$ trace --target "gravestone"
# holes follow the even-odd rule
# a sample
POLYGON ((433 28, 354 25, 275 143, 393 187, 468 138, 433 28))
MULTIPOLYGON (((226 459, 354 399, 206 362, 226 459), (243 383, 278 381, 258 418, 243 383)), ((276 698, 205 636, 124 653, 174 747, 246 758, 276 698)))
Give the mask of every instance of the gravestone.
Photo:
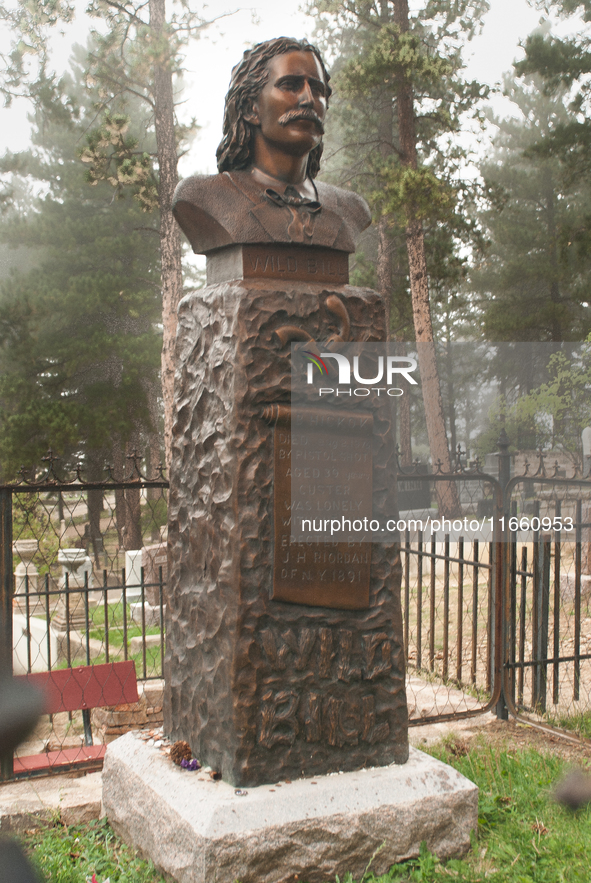
POLYGON ((370 219, 366 203, 353 193, 315 182, 330 80, 318 52, 307 43, 280 38, 249 49, 232 73, 216 176, 187 179, 177 189, 173 211, 196 252, 207 255, 208 286, 180 302, 169 505, 169 571, 166 596, 164 735, 189 742, 194 756, 222 777, 182 771, 155 745, 128 733, 108 748, 103 775, 103 805, 114 830, 174 879, 186 883, 239 879, 245 883, 319 883, 336 874, 362 876, 367 867, 381 874, 394 862, 418 855, 421 842, 441 857, 465 851, 477 822, 477 788, 453 770, 414 750, 409 758, 400 598, 401 566, 397 543, 321 542, 298 532, 291 478, 313 479, 318 458, 330 454, 332 480, 310 490, 310 505, 357 509, 359 516, 396 517, 395 466, 389 403, 382 398, 374 408, 304 404, 292 390, 291 342, 385 341, 385 306, 376 291, 348 285, 348 257, 370 219))
MULTIPOLYGON (((304 430, 322 448, 331 411, 320 407, 308 412, 290 406, 291 341, 383 341, 387 338, 385 305, 377 292, 348 285, 348 257, 370 219, 366 204, 354 193, 311 180, 327 101, 328 76, 316 51, 282 38, 254 49, 234 71, 226 106, 225 136, 218 152, 219 176, 188 178, 177 189, 173 212, 196 252, 207 255, 207 288, 184 298, 180 305, 176 355, 177 367, 169 513, 169 575, 167 595, 164 717, 166 734, 189 742, 195 755, 233 785, 250 786, 286 778, 407 761, 408 749, 401 614, 399 550, 397 544, 292 543, 289 528, 291 433, 304 430), (240 112, 250 128, 251 166, 242 157, 240 112), (267 79, 253 100, 253 76, 266 63, 267 79)), ((391 426, 379 411, 373 420, 354 418, 337 443, 350 449, 365 445, 372 455, 372 474, 356 490, 372 512, 395 513, 391 426)))
MULTIPOLYGON (((291 489, 280 469, 288 459, 293 419, 289 402, 291 371, 289 347, 282 347, 275 331, 283 325, 296 323, 318 341, 328 337, 330 326, 327 298, 337 295, 348 311, 353 339, 379 340, 385 337, 385 310, 377 293, 343 284, 327 287, 305 279, 285 285, 279 277, 253 283, 245 279, 220 282, 184 299, 179 312, 178 353, 179 364, 169 511, 170 567, 167 600, 167 653, 165 672, 165 729, 172 739, 187 739, 196 755, 234 785, 246 785, 407 760, 407 724, 400 602, 400 565, 397 545, 343 544, 300 544, 294 553, 279 513, 288 509, 291 489), (359 559, 346 593, 320 582, 327 565, 347 565, 346 555, 359 559)), ((383 491, 390 462, 380 462, 379 443, 372 484, 383 491)))
POLYGON ((160 603, 160 573, 162 570, 162 583, 166 584, 168 576, 167 565, 167 550, 166 543, 159 543, 142 547, 142 565, 144 569, 145 597, 150 606, 157 607, 160 603))

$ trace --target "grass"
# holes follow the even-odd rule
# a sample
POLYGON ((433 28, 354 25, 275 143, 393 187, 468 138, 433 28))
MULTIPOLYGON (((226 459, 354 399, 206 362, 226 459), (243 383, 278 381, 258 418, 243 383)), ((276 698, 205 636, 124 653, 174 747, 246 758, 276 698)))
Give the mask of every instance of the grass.
POLYGON ((83 826, 66 827, 56 822, 26 836, 23 845, 30 859, 38 870, 44 883, 85 883, 95 875, 98 883, 108 880, 112 883, 164 883, 164 879, 155 870, 151 862, 142 860, 118 839, 106 821, 102 819, 93 821, 83 826))
POLYGON ((580 712, 562 715, 547 715, 547 719, 549 723, 558 727, 575 732, 577 736, 586 739, 591 739, 591 712, 580 712))
MULTIPOLYGON (((146 667, 145 678, 162 677, 161 664, 161 651, 159 646, 146 648, 146 667)), ((128 653, 128 660, 133 660, 136 664, 136 674, 138 679, 144 679, 143 662, 143 656, 141 651, 134 654, 128 653)), ((109 662, 115 662, 122 661, 124 657, 122 646, 110 648, 109 662)), ((101 653, 91 658, 91 664, 96 665, 107 663, 106 653, 101 653)), ((67 660, 58 664, 55 668, 68 668, 67 660)), ((73 660, 72 664, 83 664, 78 656, 75 663, 73 660)))
POLYGON ((383 876, 375 876, 368 870, 362 883, 434 883, 448 879, 464 883, 584 883, 588 882, 591 859, 591 806, 574 813, 552 802, 551 793, 553 785, 566 771, 568 765, 559 757, 529 749, 517 751, 501 751, 487 746, 484 739, 463 756, 454 756, 459 746, 453 741, 430 752, 454 767, 480 787, 479 800, 478 838, 474 837, 469 853, 463 858, 440 862, 423 845, 419 859, 396 866, 383 876))
MULTIPOLYGON (((510 750, 490 746, 484 737, 470 746, 452 737, 430 752, 451 765, 479 786, 478 836, 473 836, 471 848, 463 858, 441 862, 423 845, 418 859, 394 866, 386 875, 375 876, 370 865, 361 881, 356 881, 348 874, 337 883, 443 883, 447 880, 470 883, 586 883, 590 879, 591 851, 591 806, 573 813, 552 801, 551 792, 555 783, 567 770, 567 761, 554 754, 541 754, 533 748, 510 750)), ((110 883, 158 883, 162 880, 149 863, 143 862, 118 840, 104 820, 82 827, 66 828, 58 823, 26 838, 26 846, 48 883, 83 883, 95 873, 99 883, 109 878, 110 883)))
MULTIPOLYGON (((121 661, 124 657, 123 646, 124 642, 123 621, 124 610, 122 602, 117 602, 109 605, 109 661, 121 661)), ((89 638, 105 643, 104 614, 104 605, 100 605, 89 610, 89 638)), ((146 648, 146 677, 161 676, 161 655, 160 646, 146 648)), ((128 648, 131 638, 142 636, 141 626, 135 624, 128 608, 127 617, 127 636, 128 648)), ((142 652, 131 654, 128 649, 128 659, 135 660, 138 677, 143 677, 143 657, 142 652)), ((91 664, 101 664, 107 661, 105 652, 97 653, 91 650, 91 664)), ((150 626, 145 629, 146 636, 159 635, 161 629, 157 626, 150 626)), ((54 668, 65 668, 69 667, 67 659, 62 659, 54 668)), ((82 657, 78 654, 76 658, 79 664, 82 657)), ((82 634, 84 640, 87 632, 83 630, 82 634)))

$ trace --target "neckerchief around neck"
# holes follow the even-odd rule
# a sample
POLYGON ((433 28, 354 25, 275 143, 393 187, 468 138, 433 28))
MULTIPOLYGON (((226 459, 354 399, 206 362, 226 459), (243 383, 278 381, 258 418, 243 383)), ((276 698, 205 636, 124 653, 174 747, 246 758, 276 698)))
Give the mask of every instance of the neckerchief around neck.
POLYGON ((319 200, 312 200, 299 194, 295 187, 288 185, 282 195, 270 187, 265 190, 265 194, 269 201, 281 208, 287 207, 293 217, 286 231, 293 242, 303 242, 312 238, 316 214, 322 209, 319 200))

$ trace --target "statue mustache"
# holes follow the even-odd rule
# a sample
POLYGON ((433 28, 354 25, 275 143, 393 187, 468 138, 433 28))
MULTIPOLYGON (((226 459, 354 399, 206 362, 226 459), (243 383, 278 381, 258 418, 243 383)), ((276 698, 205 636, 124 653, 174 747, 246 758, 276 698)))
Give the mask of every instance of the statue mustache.
POLYGON ((279 118, 278 125, 285 126, 292 122, 299 120, 309 120, 315 123, 321 134, 324 134, 324 127, 322 121, 315 111, 309 108, 301 108, 288 111, 279 118))

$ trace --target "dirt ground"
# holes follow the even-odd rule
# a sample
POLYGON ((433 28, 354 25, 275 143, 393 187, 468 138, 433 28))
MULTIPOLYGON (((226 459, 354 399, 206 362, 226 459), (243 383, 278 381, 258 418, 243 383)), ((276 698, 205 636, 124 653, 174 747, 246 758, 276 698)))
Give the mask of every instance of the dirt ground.
POLYGON ((573 764, 591 768, 591 741, 577 743, 555 734, 550 734, 533 727, 511 720, 507 721, 495 720, 489 723, 478 733, 457 737, 460 742, 465 742, 465 747, 470 748, 480 740, 485 740, 486 745, 498 750, 515 751, 527 748, 532 748, 541 753, 549 753, 558 755, 573 764))

